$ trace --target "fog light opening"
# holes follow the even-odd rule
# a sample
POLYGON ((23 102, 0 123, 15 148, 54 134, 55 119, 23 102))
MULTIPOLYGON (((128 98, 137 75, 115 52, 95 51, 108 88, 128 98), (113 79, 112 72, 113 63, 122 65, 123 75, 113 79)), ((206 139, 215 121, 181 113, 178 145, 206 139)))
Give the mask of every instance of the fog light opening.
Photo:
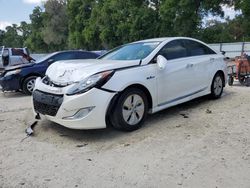
POLYGON ((62 119, 69 120, 80 119, 85 117, 96 107, 92 106, 90 107, 83 108, 79 110, 72 116, 70 116, 62 118, 62 119))

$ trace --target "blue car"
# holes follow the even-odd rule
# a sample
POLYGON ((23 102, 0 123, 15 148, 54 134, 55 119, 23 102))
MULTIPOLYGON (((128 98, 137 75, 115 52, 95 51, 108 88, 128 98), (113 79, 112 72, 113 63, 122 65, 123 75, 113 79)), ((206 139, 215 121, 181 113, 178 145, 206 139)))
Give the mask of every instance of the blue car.
POLYGON ((2 88, 3 91, 21 91, 26 94, 30 95, 32 92, 34 87, 35 81, 37 77, 42 77, 44 76, 47 69, 51 64, 57 61, 63 60, 78 59, 96 59, 99 55, 95 53, 86 51, 78 50, 75 50, 71 51, 66 51, 56 52, 46 56, 38 61, 34 63, 28 63, 10 67, 3 70, 0 74, 0 84, 2 88))

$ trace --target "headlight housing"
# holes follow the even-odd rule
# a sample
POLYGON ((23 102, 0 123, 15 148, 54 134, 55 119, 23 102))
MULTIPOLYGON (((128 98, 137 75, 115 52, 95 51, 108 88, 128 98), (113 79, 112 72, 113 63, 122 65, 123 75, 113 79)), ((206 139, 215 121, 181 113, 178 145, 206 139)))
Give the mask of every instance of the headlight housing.
POLYGON ((71 95, 80 94, 85 92, 93 88, 94 87, 100 87, 104 85, 112 76, 114 73, 114 71, 112 70, 108 71, 106 71, 99 73, 93 75, 79 82, 72 87, 67 91, 67 95, 71 95))
POLYGON ((17 69, 15 70, 14 70, 6 72, 4 76, 9 76, 15 74, 17 74, 21 72, 21 69, 17 69))

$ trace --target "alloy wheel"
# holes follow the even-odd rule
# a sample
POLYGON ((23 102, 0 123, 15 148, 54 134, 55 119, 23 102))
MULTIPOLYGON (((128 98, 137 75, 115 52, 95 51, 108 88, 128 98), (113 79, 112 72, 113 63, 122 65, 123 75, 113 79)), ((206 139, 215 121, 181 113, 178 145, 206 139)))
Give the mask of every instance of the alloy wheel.
POLYGON ((135 125, 139 123, 143 117, 145 109, 145 105, 143 100, 142 97, 136 94, 132 94, 127 97, 123 104, 122 111, 123 118, 127 124, 131 125, 135 125))
POLYGON ((28 81, 27 84, 27 89, 29 92, 33 92, 33 91, 35 84, 35 79, 32 79, 28 81))
POLYGON ((214 92, 214 94, 218 96, 220 95, 223 89, 223 82, 221 78, 221 76, 217 76, 214 80, 214 85, 213 83, 214 88, 213 86, 214 92))

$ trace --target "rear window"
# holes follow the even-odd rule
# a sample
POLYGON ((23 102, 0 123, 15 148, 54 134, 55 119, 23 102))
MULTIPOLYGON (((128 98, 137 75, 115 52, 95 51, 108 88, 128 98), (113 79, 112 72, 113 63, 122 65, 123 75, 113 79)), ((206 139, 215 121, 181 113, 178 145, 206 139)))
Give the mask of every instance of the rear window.
POLYGON ((184 42, 188 52, 188 56, 198 56, 203 55, 216 54, 213 50, 206 46, 198 42, 190 40, 183 40, 183 42, 184 42))
POLYGON ((76 58, 79 59, 95 59, 100 55, 94 54, 96 53, 86 52, 76 52, 76 58))

